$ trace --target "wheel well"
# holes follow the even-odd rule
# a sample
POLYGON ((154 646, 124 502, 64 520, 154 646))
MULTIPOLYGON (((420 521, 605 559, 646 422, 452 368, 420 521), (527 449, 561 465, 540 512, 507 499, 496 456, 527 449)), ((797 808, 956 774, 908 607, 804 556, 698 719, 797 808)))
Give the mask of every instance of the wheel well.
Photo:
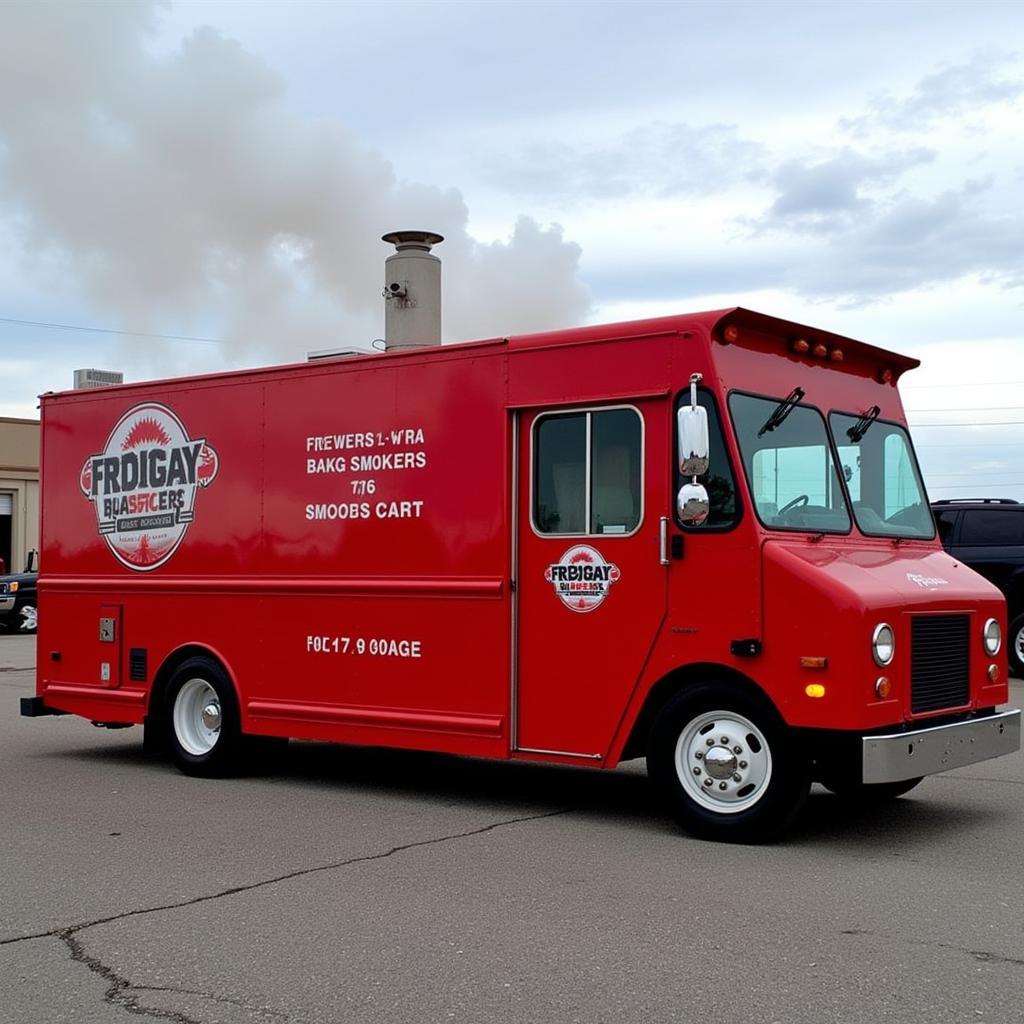
POLYGON ((659 711, 682 690, 699 683, 716 682, 729 685, 744 693, 773 705, 761 687, 747 676, 733 668, 716 663, 693 663, 673 670, 652 686, 631 731, 620 759, 627 760, 643 756, 647 753, 650 732, 659 711))
POLYGON ((209 648, 193 644, 176 649, 163 662, 156 673, 151 687, 146 717, 154 721, 162 715, 169 685, 177 668, 187 660, 194 657, 203 657, 217 664, 234 684, 234 679, 223 660, 209 648))

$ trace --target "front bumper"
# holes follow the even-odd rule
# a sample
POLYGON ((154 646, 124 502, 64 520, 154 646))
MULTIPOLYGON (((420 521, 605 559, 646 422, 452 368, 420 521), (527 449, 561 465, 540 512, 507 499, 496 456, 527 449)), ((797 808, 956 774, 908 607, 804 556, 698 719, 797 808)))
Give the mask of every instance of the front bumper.
POLYGON ((16 600, 16 594, 11 594, 0 596, 0 615, 8 613, 13 610, 16 600))
POLYGON ((870 784, 902 781, 965 766, 1020 750, 1021 710, 1011 710, 966 721, 886 735, 862 737, 862 782, 870 784))

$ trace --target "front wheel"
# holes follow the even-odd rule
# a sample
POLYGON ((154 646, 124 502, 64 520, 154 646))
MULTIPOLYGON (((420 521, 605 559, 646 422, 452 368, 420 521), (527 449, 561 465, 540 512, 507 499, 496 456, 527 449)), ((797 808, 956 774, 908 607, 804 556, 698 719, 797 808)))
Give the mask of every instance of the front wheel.
POLYGON ((768 703, 727 686, 708 683, 680 693, 663 708, 655 721, 647 760, 649 774, 666 799, 674 817, 684 829, 701 838, 738 842, 757 842, 774 838, 791 823, 806 799, 810 786, 809 763, 795 748, 785 725, 768 703))
POLYGON ((165 721, 170 752, 177 767, 186 774, 200 776, 223 776, 237 769, 242 742, 238 705, 233 686, 223 669, 211 660, 199 657, 187 659, 174 673, 168 690, 165 721))

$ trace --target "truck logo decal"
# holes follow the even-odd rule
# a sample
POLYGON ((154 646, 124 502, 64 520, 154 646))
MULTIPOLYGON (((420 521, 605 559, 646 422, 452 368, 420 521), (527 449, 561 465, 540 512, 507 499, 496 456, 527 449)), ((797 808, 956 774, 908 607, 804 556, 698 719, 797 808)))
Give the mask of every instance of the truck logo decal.
POLYGON ((907 573, 906 578, 909 582, 913 582, 920 587, 930 589, 941 586, 948 585, 948 580, 940 577, 934 577, 911 573, 907 573))
POLYGON ((217 451, 203 438, 190 438, 183 424, 169 408, 152 401, 135 406, 122 416, 110 434, 103 451, 86 459, 81 472, 80 487, 85 497, 94 504, 99 532, 116 558, 128 568, 144 573, 165 564, 177 549, 194 517, 197 489, 208 487, 215 480, 219 466, 217 451))
POLYGON ((597 608, 607 596, 612 585, 620 579, 620 569, 614 564, 606 561, 598 550, 588 545, 576 545, 567 550, 558 562, 548 566, 545 571, 545 581, 552 583, 556 595, 567 607, 576 612, 590 612, 597 608))

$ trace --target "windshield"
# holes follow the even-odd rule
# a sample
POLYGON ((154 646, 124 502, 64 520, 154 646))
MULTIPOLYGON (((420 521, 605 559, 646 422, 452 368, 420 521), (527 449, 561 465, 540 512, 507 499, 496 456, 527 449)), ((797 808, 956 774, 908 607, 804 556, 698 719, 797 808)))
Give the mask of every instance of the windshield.
POLYGON ((910 441, 903 426, 875 420, 862 432, 856 428, 863 418, 832 412, 829 419, 858 527, 866 535, 931 539, 934 535, 934 527, 910 441))
POLYGON ((728 401, 748 481, 758 516, 765 525, 777 529, 846 533, 851 529, 851 523, 823 418, 817 408, 793 403, 780 423, 776 411, 795 396, 765 399, 734 393, 728 401))

